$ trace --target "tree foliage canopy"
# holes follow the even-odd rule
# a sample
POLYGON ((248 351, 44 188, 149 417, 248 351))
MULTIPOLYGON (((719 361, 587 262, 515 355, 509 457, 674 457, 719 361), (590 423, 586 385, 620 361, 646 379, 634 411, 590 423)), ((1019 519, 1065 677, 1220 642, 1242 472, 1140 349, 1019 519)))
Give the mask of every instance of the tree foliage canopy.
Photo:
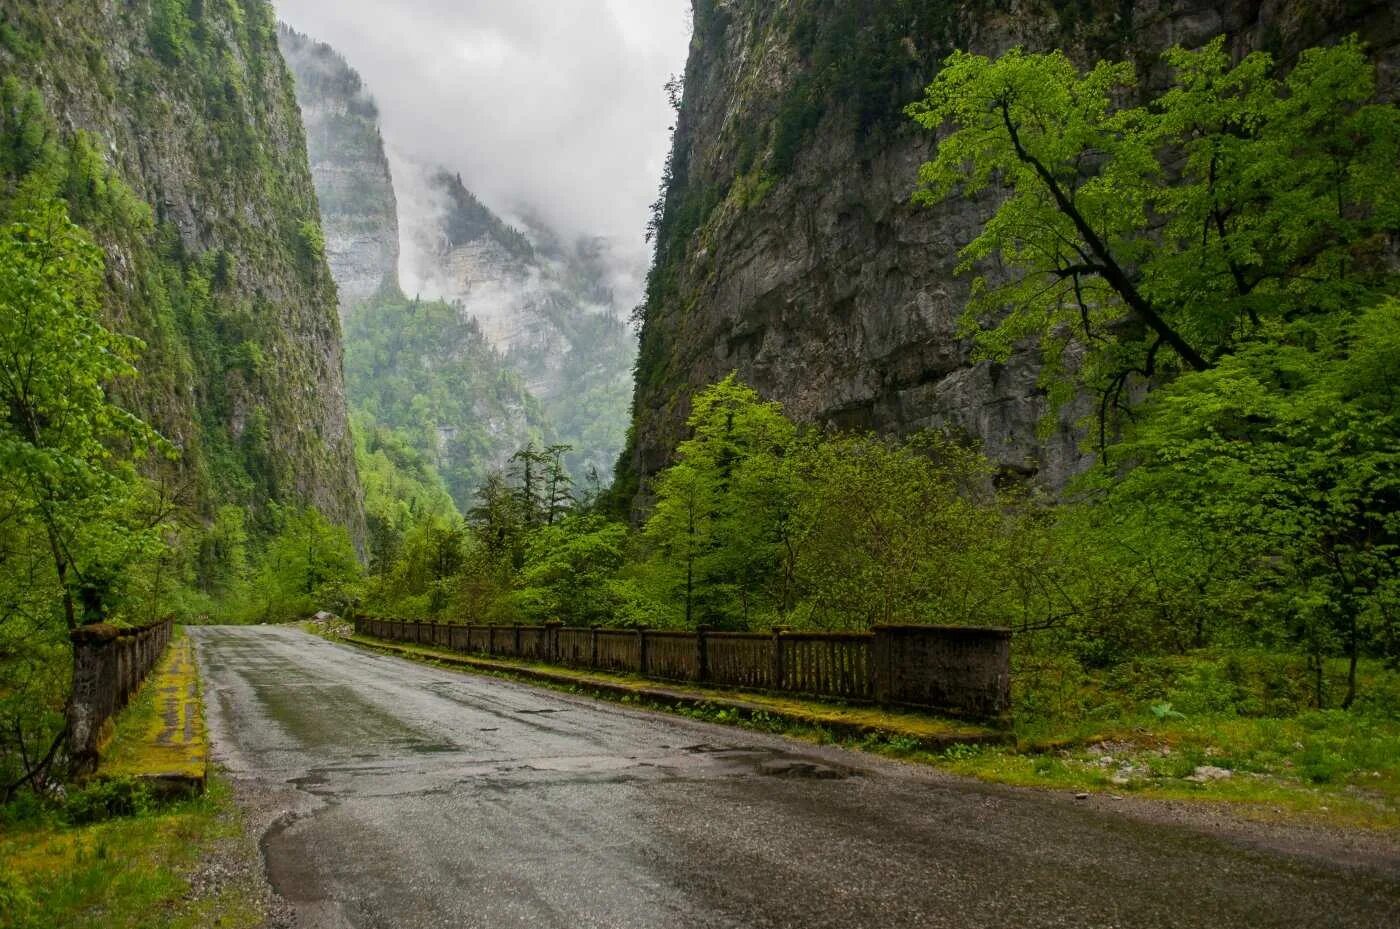
POLYGON ((1233 65, 1221 37, 1199 50, 1174 49, 1165 57, 1174 74, 1170 90, 1143 105, 1129 105, 1140 94, 1131 64, 1102 62, 1083 74, 1061 53, 1027 54, 1017 48, 996 59, 955 52, 910 115, 926 128, 942 132, 935 159, 922 167, 918 201, 933 205, 952 196, 1004 190, 1004 199, 963 253, 963 269, 978 272, 964 323, 988 357, 1003 358, 1027 340, 1042 345, 1051 375, 1101 391, 1106 412, 1119 405, 1131 377, 1150 379, 1160 371, 1208 369, 1244 338, 1296 317, 1356 307, 1383 294, 1395 279, 1384 258, 1387 237, 1400 229, 1400 186, 1393 181, 1400 158, 1400 109, 1374 102, 1375 72, 1356 40, 1305 52, 1284 78, 1266 53, 1254 53, 1233 65))

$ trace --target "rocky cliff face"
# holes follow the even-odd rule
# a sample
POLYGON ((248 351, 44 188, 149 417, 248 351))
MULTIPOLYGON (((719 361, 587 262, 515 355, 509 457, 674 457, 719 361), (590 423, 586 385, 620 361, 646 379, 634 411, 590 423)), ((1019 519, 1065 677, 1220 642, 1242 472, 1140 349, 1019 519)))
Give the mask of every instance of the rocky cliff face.
POLYGON ((153 213, 153 223, 93 230, 106 252, 111 324, 146 341, 130 403, 182 449, 177 481, 188 502, 207 511, 224 502, 259 508, 268 502, 314 504, 362 540, 364 529, 342 380, 341 344, 333 283, 320 249, 319 220, 292 83, 277 47, 275 20, 267 0, 192 3, 174 0, 0 0, 0 74, 39 91, 61 138, 83 133, 153 213))
POLYGON ((1101 55, 1134 59, 1150 83, 1162 73, 1157 54, 1174 44, 1197 45, 1224 31, 1239 51, 1266 48, 1286 57, 1330 37, 1358 32, 1372 44, 1391 95, 1400 76, 1400 33, 1393 4, 1380 0, 1226 0, 1220 4, 1181 0, 973 2, 938 0, 696 0, 694 34, 657 235, 657 256, 647 291, 631 445, 618 466, 620 486, 625 492, 665 465, 683 430, 692 392, 732 371, 804 422, 901 434, 929 427, 949 427, 981 443, 999 465, 1055 489, 1088 464, 1075 427, 1078 411, 1066 409, 1048 431, 1039 428, 1048 410, 1034 353, 1018 354, 1005 365, 974 361, 956 326, 967 295, 967 281, 954 274, 957 252, 989 214, 988 204, 962 201, 931 210, 910 205, 918 166, 932 155, 930 137, 915 132, 901 115, 954 47, 993 55, 1017 44, 1033 48, 1064 47, 1084 62, 1101 55))
POLYGON ((279 44, 295 79, 296 93, 305 126, 312 173, 322 213, 327 258, 339 291, 343 319, 349 306, 397 285, 399 256, 398 211, 390 169, 379 127, 378 107, 364 88, 360 77, 334 49, 282 25, 278 31, 279 44))

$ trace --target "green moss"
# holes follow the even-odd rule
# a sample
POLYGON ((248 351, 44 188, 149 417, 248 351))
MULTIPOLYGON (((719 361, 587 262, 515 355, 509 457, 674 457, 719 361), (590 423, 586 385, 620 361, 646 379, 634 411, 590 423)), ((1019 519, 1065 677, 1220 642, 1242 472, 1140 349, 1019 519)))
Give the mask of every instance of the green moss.
POLYGON ((118 717, 115 737, 99 768, 99 777, 146 779, 155 778, 179 778, 191 784, 204 785, 208 763, 208 746, 192 646, 188 638, 180 634, 144 683, 136 698, 118 717))

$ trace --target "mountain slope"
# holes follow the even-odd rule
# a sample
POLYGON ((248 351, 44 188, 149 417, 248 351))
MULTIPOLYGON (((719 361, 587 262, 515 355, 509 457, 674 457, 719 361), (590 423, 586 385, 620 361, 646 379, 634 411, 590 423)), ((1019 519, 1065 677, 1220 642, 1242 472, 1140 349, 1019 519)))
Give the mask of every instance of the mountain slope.
POLYGON ((473 506, 475 490, 491 470, 504 468, 510 455, 528 443, 546 438, 539 406, 481 333, 479 325, 450 304, 386 294, 353 306, 346 324, 346 378, 357 415, 389 428, 425 457, 441 476, 459 510, 464 512, 473 506))
MULTIPOLYGON (((299 113, 276 41, 275 20, 267 0, 194 4, 165 0, 126 2, 79 0, 0 0, 0 75, 38 90, 64 144, 91 146, 150 208, 150 220, 93 229, 108 258, 106 313, 113 325, 147 343, 138 363, 142 375, 124 399, 182 449, 172 474, 182 500, 207 514, 224 502, 263 512, 267 503, 314 504, 363 542, 364 530, 344 393, 334 285, 321 252, 319 221, 299 113)), ((8 112, 0 129, 8 141, 35 128, 8 112)))
POLYGON ((630 397, 634 343, 607 286, 607 244, 593 239, 567 243, 544 222, 530 218, 516 229, 485 205, 451 172, 402 153, 381 138, 377 111, 358 73, 337 52, 284 26, 280 32, 308 127, 308 148, 327 233, 327 252, 341 292, 352 406, 372 414, 379 427, 400 431, 447 479, 459 508, 470 507, 475 482, 529 441, 563 442, 575 447, 567 463, 580 479, 591 467, 606 475, 621 449, 630 397), (427 318, 442 327, 440 340, 424 328, 427 318), (408 405, 410 386, 422 398, 413 410, 408 405), (442 307, 451 306, 459 319, 449 320, 442 307), (413 301, 398 289, 399 266, 405 288, 413 301))
POLYGON ((522 230, 511 226, 477 199, 454 174, 403 160, 396 173, 405 204, 404 284, 408 290, 449 301, 480 322, 483 332, 541 403, 559 441, 575 447, 567 463, 577 476, 591 466, 606 474, 621 449, 635 349, 628 327, 618 316, 614 295, 604 283, 602 242, 589 240, 567 243, 541 221, 522 221, 522 230))

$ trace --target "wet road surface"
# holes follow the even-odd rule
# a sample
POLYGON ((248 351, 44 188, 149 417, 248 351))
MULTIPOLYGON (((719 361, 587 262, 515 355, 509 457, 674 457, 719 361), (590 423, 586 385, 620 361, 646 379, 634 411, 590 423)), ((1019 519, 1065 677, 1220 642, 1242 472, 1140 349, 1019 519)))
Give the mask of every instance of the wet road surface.
POLYGON ((1395 927, 1400 921, 1400 874, 1382 863, 1342 863, 1110 812, 1069 798, 969 783, 919 767, 442 670, 339 645, 284 627, 194 628, 216 757, 241 781, 289 793, 288 811, 262 839, 270 881, 306 929, 510 929, 619 929, 999 927, 1395 927))

